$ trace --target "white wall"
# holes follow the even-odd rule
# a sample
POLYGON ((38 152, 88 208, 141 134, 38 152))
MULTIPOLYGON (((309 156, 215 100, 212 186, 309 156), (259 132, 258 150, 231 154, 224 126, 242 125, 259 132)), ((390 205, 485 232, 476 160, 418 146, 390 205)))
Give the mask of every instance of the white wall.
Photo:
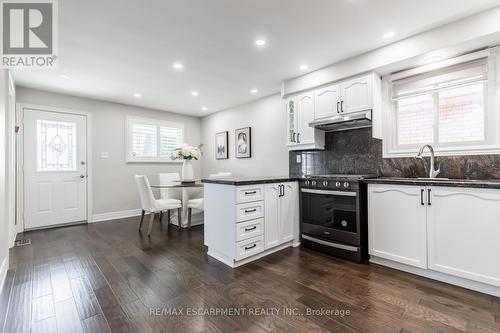
POLYGON ((202 172, 203 176, 222 171, 230 171, 236 176, 275 176, 288 175, 288 151, 286 147, 285 105, 279 94, 277 94, 256 101, 212 114, 203 118, 201 122, 201 141, 204 145, 204 156, 202 160, 202 172), (235 159, 235 129, 251 126, 252 146, 252 158, 235 159), (215 160, 215 133, 223 131, 229 131, 229 160, 215 160))
POLYGON ((2 288, 8 266, 9 233, 8 213, 9 209, 7 202, 7 170, 6 165, 8 156, 7 143, 7 124, 8 96, 9 92, 8 85, 8 70, 0 70, 0 288, 2 288))
MULTIPOLYGON (((96 100, 77 97, 20 87, 16 87, 17 102, 86 111, 92 113, 93 180, 91 179, 93 187, 93 213, 97 214, 117 212, 140 208, 139 200, 134 181, 134 174, 146 174, 152 183, 158 183, 158 173, 165 172, 181 172, 181 163, 140 163, 126 164, 125 159, 125 118, 129 115, 181 122, 185 123, 185 141, 193 145, 198 145, 200 141, 200 122, 199 118, 161 111, 96 100), (109 152, 109 159, 101 159, 101 152, 109 152)), ((196 176, 200 176, 200 163, 195 161, 193 165, 196 176)))

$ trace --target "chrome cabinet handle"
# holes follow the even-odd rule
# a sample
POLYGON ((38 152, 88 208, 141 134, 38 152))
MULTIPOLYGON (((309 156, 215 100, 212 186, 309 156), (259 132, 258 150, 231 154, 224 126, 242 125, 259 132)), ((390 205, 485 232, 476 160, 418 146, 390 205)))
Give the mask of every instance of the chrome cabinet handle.
POLYGON ((339 108, 340 102, 337 102, 337 110, 336 108, 338 114, 339 112, 340 114, 339 108))
POLYGON ((81 175, 79 176, 81 179, 85 178, 85 175, 81 175))
POLYGON ((256 211, 255 207, 254 209, 246 210, 243 212, 247 213, 256 212, 256 211))
POLYGON ((300 143, 300 133, 297 133, 297 141, 295 142, 300 143))
POLYGON ((424 200, 424 189, 421 189, 421 194, 420 192, 421 196, 421 205, 425 205, 424 200))
POLYGON ((245 195, 256 194, 256 191, 247 191, 246 190, 245 195))
POLYGON ((255 225, 254 227, 248 228, 243 229, 247 232, 250 231, 257 229, 257 228, 255 225))
POLYGON ((254 245, 248 247, 246 246, 245 245, 245 250, 248 250, 256 247, 256 244, 252 244, 254 245))
POLYGON ((344 101, 341 101, 340 105, 340 109, 342 113, 344 112, 343 107, 344 101))
POLYGON ((427 201, 428 199, 428 204, 429 206, 432 205, 431 198, 431 189, 428 189, 428 196, 427 201))

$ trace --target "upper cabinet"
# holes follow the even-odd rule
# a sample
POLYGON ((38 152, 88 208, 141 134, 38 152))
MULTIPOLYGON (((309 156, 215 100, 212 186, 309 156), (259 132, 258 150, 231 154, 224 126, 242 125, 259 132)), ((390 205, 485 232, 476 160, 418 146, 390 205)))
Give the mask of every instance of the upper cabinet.
POLYGON ((355 112, 372 110, 372 137, 382 139, 382 121, 381 100, 382 90, 380 77, 375 73, 370 73, 365 75, 319 88, 292 96, 287 99, 287 144, 290 150, 319 149, 324 149, 324 132, 310 127, 309 123, 316 120, 341 114, 344 115, 355 112))
POLYGON ((337 84, 318 89, 314 91, 315 103, 315 119, 323 118, 327 117, 332 116, 339 113, 340 108, 341 94, 341 86, 337 84))
POLYGON ((344 82, 340 86, 341 91, 340 112, 343 113, 349 113, 373 109, 374 103, 372 91, 373 81, 372 75, 367 75, 344 82))
POLYGON ((324 149, 324 132, 313 128, 309 126, 309 123, 313 121, 315 117, 314 92, 307 92, 288 99, 287 102, 287 144, 290 150, 320 149, 324 149))

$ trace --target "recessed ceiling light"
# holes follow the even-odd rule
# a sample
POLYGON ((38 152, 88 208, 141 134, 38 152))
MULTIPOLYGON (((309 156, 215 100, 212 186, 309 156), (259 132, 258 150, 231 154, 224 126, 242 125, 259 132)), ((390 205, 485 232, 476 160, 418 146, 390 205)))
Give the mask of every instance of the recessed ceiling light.
POLYGON ((255 40, 255 45, 261 47, 265 46, 266 44, 266 40, 261 38, 255 40))
POLYGON ((140 98, 143 96, 139 93, 135 93, 132 95, 136 98, 140 98))
POLYGON ((191 95, 196 97, 197 96, 200 94, 196 91, 192 91, 191 94, 191 95))
POLYGON ((253 94, 257 94, 258 93, 258 89, 254 89, 256 88, 250 90, 252 91, 249 91, 253 94))
POLYGON ((181 70, 185 67, 184 66, 182 63, 178 62, 174 62, 172 66, 174 66, 172 67, 177 70, 181 70))
POLYGON ((299 69, 302 70, 306 70, 310 67, 306 64, 303 64, 299 66, 299 69))
POLYGON ((207 111, 209 109, 205 106, 204 106, 200 109, 203 111, 207 111))
POLYGON ((69 76, 65 74, 59 74, 60 77, 65 79, 69 79, 69 76))
POLYGON ((391 31, 387 32, 383 35, 383 39, 389 39, 395 36, 395 32, 391 31))

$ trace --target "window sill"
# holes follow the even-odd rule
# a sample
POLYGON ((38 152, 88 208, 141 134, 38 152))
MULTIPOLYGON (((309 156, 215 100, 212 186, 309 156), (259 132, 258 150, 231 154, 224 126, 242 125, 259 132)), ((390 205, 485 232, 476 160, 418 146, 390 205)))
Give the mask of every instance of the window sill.
MULTIPOLYGON (((500 147, 484 147, 486 148, 478 149, 459 150, 455 149, 444 149, 434 148, 435 156, 459 156, 482 155, 495 155, 500 154, 500 147)), ((418 152, 419 148, 417 148, 413 151, 406 151, 408 150, 400 151, 394 150, 390 151, 386 151, 384 148, 383 154, 383 158, 402 158, 415 157, 418 152)), ((427 149, 424 153, 424 157, 428 155, 427 149)))
POLYGON ((182 164, 183 162, 183 160, 126 160, 126 164, 182 164))

